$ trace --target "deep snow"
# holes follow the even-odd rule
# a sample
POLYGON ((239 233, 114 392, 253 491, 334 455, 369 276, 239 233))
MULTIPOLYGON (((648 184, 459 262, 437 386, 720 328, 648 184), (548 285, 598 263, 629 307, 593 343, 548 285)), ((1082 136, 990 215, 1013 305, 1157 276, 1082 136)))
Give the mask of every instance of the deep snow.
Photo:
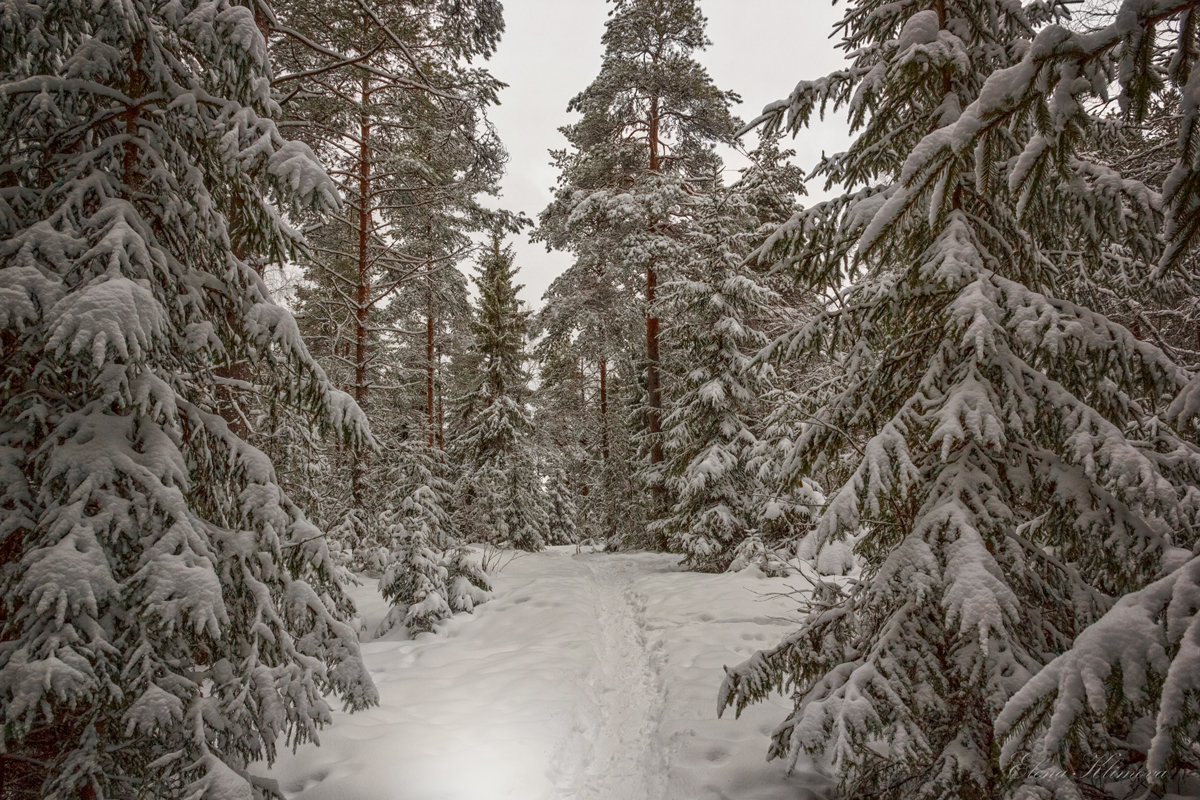
MULTIPOLYGON (((321 736, 322 747, 307 745, 280 758, 270 773, 293 800, 816 800, 829 783, 810 771, 798 770, 789 777, 780 762, 765 763, 768 733, 791 706, 784 698, 749 708, 740 719, 716 719, 715 706, 723 669, 780 638, 796 621, 795 602, 777 594, 804 583, 801 578, 767 579, 753 571, 709 576, 678 570, 675 555, 576 553, 572 546, 517 556, 494 576, 495 598, 469 615, 460 615, 412 641, 397 631, 363 645, 365 658, 380 691, 381 706, 353 715, 338 714, 321 736)), ((354 591, 366 631, 373 631, 387 608, 371 582, 354 591)))

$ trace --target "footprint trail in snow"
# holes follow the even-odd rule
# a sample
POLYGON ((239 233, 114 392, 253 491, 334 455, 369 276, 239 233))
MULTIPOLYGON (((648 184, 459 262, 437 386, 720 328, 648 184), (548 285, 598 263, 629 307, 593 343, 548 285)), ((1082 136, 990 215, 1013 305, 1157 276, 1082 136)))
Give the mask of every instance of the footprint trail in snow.
MULTIPOLYGON (((363 643, 364 658, 380 692, 380 706, 351 715, 334 711, 333 724, 320 733, 321 748, 306 744, 293 754, 280 742, 280 758, 269 772, 289 800, 819 800, 820 779, 802 771, 788 777, 781 763, 764 763, 769 731, 787 715, 789 701, 752 706, 739 719, 714 717, 723 664, 734 664, 780 638, 795 625, 794 603, 778 596, 790 581, 749 574, 704 575, 679 571, 675 555, 576 553, 573 546, 518 556, 494 576, 495 597, 469 614, 443 622, 438 631, 407 640, 401 630, 363 643)), ((352 590, 366 631, 373 631, 388 609, 372 580, 352 590)))
POLYGON ((594 590, 597 631, 595 667, 589 676, 589 697, 594 705, 592 724, 576 725, 573 734, 591 739, 590 748, 582 747, 585 760, 559 789, 562 797, 583 800, 656 800, 666 795, 668 757, 659 735, 664 703, 662 681, 648 644, 645 626, 645 601, 634 591, 635 578, 646 573, 642 562, 620 557, 592 556, 586 562, 594 590))

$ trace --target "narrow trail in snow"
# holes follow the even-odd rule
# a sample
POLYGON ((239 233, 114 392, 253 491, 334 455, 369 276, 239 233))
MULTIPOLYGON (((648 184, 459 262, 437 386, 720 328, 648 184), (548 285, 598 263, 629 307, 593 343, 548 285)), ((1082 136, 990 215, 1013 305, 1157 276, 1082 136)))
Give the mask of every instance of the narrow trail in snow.
MULTIPOLYGON (((294 752, 280 744, 279 759, 266 772, 292 800, 820 800, 829 781, 803 769, 791 776, 762 762, 768 734, 792 708, 787 698, 747 709, 740 719, 716 719, 713 706, 722 675, 721 664, 736 663, 794 627, 782 618, 793 611, 787 579, 766 579, 752 573, 708 575, 680 571, 675 556, 650 553, 578 553, 572 545, 512 558, 493 573, 493 600, 441 624, 437 631, 410 638, 401 628, 363 642, 363 657, 380 692, 380 705, 351 715, 334 710, 334 725, 321 732, 321 747, 309 743, 294 752)), ((374 631, 389 607, 372 580, 351 589, 366 631, 374 631)))
POLYGON ((587 740, 583 747, 567 747, 566 752, 576 754, 574 769, 560 774, 559 790, 563 797, 575 800, 659 800, 666 792, 668 759, 658 737, 664 704, 662 680, 656 662, 648 648, 645 624, 645 600, 632 588, 636 578, 646 573, 640 562, 609 556, 583 561, 591 576, 598 632, 595 667, 589 676, 589 696, 595 706, 595 716, 576 726, 573 736, 587 740))

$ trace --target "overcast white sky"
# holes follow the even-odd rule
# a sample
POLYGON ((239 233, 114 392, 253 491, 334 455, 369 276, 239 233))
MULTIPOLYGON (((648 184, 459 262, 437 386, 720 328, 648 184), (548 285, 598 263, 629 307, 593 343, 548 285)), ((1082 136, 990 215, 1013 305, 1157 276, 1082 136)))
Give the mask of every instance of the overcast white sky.
MULTIPOLYGON (((609 6, 605 0, 504 0, 506 32, 496 55, 488 64, 494 76, 510 85, 501 95, 501 105, 489 113, 511 155, 499 205, 535 217, 549 201, 557 173, 549 164, 548 150, 566 144, 557 129, 572 120, 565 111, 568 101, 590 83, 599 70, 603 50, 600 41, 609 6)), ((750 121, 767 103, 786 97, 798 80, 817 77, 840 66, 841 52, 828 37, 840 12, 826 0, 700 0, 713 45, 698 55, 719 88, 738 92, 744 101, 734 112, 750 121)), ((541 306, 541 296, 555 276, 570 264, 569 253, 549 253, 522 234, 515 243, 524 299, 532 308, 541 306)), ((823 124, 791 143, 800 165, 808 169, 824 151, 844 149, 845 131, 839 121, 823 124)), ((731 158, 726 165, 735 170, 744 164, 731 158)))

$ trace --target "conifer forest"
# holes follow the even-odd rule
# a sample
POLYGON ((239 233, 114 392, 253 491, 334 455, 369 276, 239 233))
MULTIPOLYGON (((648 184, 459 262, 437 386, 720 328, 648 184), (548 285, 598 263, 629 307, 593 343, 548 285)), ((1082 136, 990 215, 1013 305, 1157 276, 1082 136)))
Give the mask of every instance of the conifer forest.
POLYGON ((0 800, 1181 800, 1200 797, 1200 0, 832 0, 738 0, 741 34, 706 17, 716 0, 324 0, 0 0, 0 800), (541 122, 502 136, 496 118, 510 98, 545 94, 570 53, 528 75, 504 75, 495 61, 518 14, 552 40, 551 13, 591 14, 598 65, 555 104, 563 123, 546 125, 538 207, 514 203, 503 187, 516 164, 509 149, 541 122), (726 85, 709 65, 715 40, 771 58, 773 79, 726 85), (799 38, 820 8, 825 69, 797 70, 802 44, 768 48, 755 31, 799 38), (526 259, 534 251, 557 266, 532 295, 526 259), (833 124, 844 132, 837 147, 807 146, 833 124), (758 111, 740 105, 750 91, 777 98, 758 111))

